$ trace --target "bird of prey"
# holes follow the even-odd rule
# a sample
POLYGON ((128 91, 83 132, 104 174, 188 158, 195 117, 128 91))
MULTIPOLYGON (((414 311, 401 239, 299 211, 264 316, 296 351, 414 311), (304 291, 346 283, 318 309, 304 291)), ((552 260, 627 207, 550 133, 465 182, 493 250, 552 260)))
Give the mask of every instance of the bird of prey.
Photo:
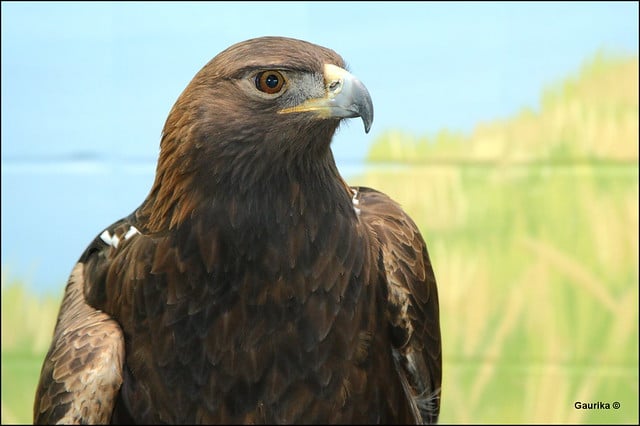
POLYGON ((414 221, 389 196, 368 187, 350 187, 339 173, 329 144, 342 119, 360 117, 368 133, 373 119, 372 100, 364 84, 347 71, 343 59, 332 50, 300 40, 280 37, 260 37, 235 44, 218 54, 197 73, 174 104, 164 125, 154 183, 146 199, 128 216, 101 230, 74 265, 67 283, 49 351, 43 364, 34 402, 34 423, 433 423, 439 418, 441 379, 441 341, 437 287, 426 245, 414 221))

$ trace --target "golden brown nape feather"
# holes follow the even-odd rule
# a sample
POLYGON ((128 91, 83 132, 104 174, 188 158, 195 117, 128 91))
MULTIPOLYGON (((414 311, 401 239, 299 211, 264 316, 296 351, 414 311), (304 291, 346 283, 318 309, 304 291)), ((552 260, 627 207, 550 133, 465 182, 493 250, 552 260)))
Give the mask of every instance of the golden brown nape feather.
POLYGON ((374 115, 366 87, 344 69, 344 62, 334 51, 295 39, 266 37, 239 43, 220 53, 193 78, 170 112, 164 127, 155 181, 147 198, 135 212, 100 232, 80 258, 71 275, 50 350, 44 363, 34 408, 36 422, 191 423, 431 423, 438 419, 441 364, 437 288, 424 242, 412 220, 386 195, 364 188, 351 189, 339 174, 329 146, 340 119, 361 116, 367 131, 374 115))

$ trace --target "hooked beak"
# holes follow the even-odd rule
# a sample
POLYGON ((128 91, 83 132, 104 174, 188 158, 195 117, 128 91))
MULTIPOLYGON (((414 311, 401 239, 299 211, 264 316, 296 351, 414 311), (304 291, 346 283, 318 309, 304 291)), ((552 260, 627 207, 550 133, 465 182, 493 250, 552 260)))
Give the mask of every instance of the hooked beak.
POLYGON ((279 113, 313 112, 322 118, 348 118, 361 117, 367 134, 370 130, 373 119, 373 104, 367 88, 355 77, 343 68, 330 64, 324 64, 325 97, 320 98, 311 98, 298 105, 280 110, 279 113))

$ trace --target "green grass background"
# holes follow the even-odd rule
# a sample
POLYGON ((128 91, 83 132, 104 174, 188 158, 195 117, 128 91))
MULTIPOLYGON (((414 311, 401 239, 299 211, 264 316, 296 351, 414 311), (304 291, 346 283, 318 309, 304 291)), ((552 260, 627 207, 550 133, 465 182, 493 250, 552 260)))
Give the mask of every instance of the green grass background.
MULTIPOLYGON (((391 129, 372 145, 367 171, 349 183, 375 187, 391 195, 415 218, 427 241, 438 281, 440 294, 444 368, 441 423, 580 423, 601 424, 638 423, 638 58, 598 53, 573 75, 544 91, 538 110, 526 109, 505 120, 479 124, 470 135, 444 130, 433 135, 414 135, 391 129), (599 403, 620 402, 620 409, 596 410, 575 409, 574 402, 599 403)), ((42 360, 52 333, 60 296, 35 297, 26 283, 8 282, 2 276, 2 423, 30 423, 34 390, 42 360)))

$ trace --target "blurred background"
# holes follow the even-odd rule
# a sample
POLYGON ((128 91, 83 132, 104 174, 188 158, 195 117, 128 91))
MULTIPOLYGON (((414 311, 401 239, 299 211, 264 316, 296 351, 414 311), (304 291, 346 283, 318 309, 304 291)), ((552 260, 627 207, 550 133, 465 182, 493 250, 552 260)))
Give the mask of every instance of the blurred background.
POLYGON ((638 2, 211 2, 2 2, 2 126, 1 199, 2 323, 2 423, 28 423, 42 360, 48 347, 67 276, 81 252, 103 228, 134 210, 147 195, 153 180, 162 126, 172 105, 194 74, 217 53, 236 42, 263 35, 280 35, 304 39, 336 50, 371 91, 376 117, 369 135, 356 120, 342 125, 332 144, 340 171, 351 184, 377 187, 399 201, 418 223, 427 242, 439 284, 444 358, 441 423, 638 423, 638 2), (611 408, 581 409, 575 403, 600 403, 611 408))

